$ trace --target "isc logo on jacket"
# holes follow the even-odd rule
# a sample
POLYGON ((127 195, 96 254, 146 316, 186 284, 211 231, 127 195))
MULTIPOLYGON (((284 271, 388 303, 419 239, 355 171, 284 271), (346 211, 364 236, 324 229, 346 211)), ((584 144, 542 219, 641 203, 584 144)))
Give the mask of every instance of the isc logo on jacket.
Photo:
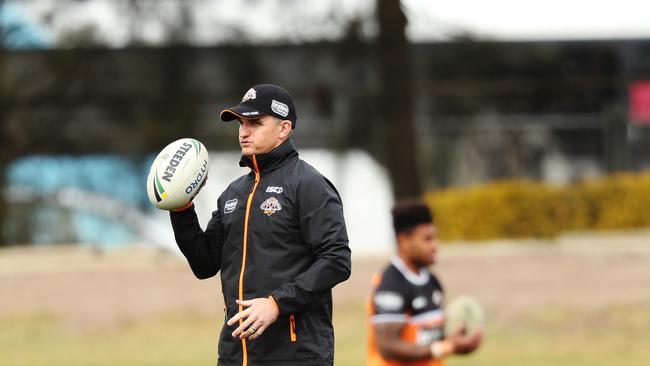
POLYGON ((280 194, 284 192, 283 187, 279 186, 281 187, 272 186, 268 186, 266 190, 266 193, 273 193, 280 194))

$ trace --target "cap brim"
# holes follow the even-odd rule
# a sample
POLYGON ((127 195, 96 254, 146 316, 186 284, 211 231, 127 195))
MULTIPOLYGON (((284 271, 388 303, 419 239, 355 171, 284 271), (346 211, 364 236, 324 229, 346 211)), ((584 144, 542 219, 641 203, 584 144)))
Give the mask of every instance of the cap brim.
POLYGON ((251 107, 242 105, 237 106, 225 109, 220 113, 220 117, 222 121, 227 122, 232 121, 238 118, 251 119, 259 118, 265 114, 251 107))

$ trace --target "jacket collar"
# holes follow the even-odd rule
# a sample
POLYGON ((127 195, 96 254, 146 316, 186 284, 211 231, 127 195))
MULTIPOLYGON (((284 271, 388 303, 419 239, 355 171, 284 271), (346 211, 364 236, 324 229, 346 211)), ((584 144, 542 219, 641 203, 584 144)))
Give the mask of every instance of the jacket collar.
MULTIPOLYGON (((292 140, 288 138, 286 141, 268 153, 258 154, 254 155, 256 159, 258 168, 260 173, 267 173, 280 167, 293 158, 298 156, 298 153, 292 140)), ((239 165, 242 167, 248 167, 255 171, 252 156, 242 156, 239 165)))

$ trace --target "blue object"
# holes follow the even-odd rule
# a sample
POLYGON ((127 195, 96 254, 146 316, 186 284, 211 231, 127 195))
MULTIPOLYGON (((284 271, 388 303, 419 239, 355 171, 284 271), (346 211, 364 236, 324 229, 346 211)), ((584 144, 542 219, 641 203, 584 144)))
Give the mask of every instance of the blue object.
POLYGON ((115 155, 57 156, 33 155, 20 158, 11 163, 7 169, 7 181, 10 193, 15 187, 27 192, 29 199, 33 204, 28 206, 33 212, 29 218, 34 221, 31 239, 33 243, 42 244, 75 241, 99 245, 103 247, 112 247, 131 242, 137 239, 130 223, 126 222, 120 212, 112 212, 104 216, 93 211, 90 203, 80 202, 77 208, 57 206, 57 196, 63 189, 70 189, 104 201, 114 203, 118 210, 124 208, 146 210, 152 210, 146 194, 146 178, 154 156, 131 159, 115 155))
POLYGON ((6 3, 0 7, 0 28, 3 34, 0 37, 0 41, 3 47, 10 49, 35 49, 48 48, 49 46, 45 32, 37 25, 27 21, 18 7, 6 3))

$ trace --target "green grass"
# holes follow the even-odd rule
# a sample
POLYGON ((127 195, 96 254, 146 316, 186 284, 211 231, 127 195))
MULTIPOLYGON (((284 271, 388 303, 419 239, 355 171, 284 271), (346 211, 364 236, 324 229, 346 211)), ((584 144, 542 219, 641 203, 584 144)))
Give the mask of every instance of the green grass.
POLYGON ((43 365, 54 366, 62 365, 73 366, 106 366, 110 365, 139 366, 158 365, 162 366, 214 364, 218 332, 218 320, 203 316, 194 316, 189 312, 185 314, 166 314, 160 316, 126 321, 110 329, 104 329, 80 332, 66 329, 60 320, 48 315, 40 314, 0 319, 0 365, 31 366, 43 365))
MULTIPOLYGON (((0 366, 82 366, 213 365, 216 357, 216 346, 221 314, 207 317, 189 312, 166 314, 153 317, 129 319, 108 328, 81 331, 72 329, 56 316, 45 314, 16 314, 0 318, 0 366)), ((514 321, 488 323, 485 343, 479 352, 469 357, 454 357, 449 360, 448 366, 480 366, 484 365, 519 366, 646 365, 650 364, 650 313, 645 306, 615 306, 605 310, 584 310, 568 308, 549 308, 514 321)), ((362 304, 347 304, 336 309, 335 317, 336 337, 336 366, 356 366, 365 364, 366 330, 365 316, 362 304)))
POLYGON ((518 365, 535 366, 554 365, 589 366, 594 365, 607 366, 636 365, 640 366, 650 364, 650 349, 647 344, 650 339, 650 315, 647 306, 616 306, 605 310, 591 311, 566 308, 549 307, 545 311, 530 315, 520 320, 519 324, 507 326, 500 324, 489 324, 485 341, 480 351, 476 354, 466 358, 458 357, 451 359, 448 365, 453 366, 465 365, 469 366, 498 365, 503 366, 518 365))

